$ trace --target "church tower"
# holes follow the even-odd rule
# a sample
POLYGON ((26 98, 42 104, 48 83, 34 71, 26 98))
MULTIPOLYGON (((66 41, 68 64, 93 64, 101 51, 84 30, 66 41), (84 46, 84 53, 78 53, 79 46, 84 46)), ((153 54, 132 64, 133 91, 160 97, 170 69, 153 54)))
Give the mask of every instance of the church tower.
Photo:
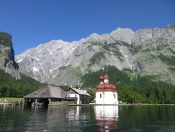
POLYGON ((109 84, 109 78, 107 74, 103 75, 105 76, 100 76, 100 84, 96 86, 96 104, 118 104, 118 98, 117 87, 115 85, 111 84, 109 84))

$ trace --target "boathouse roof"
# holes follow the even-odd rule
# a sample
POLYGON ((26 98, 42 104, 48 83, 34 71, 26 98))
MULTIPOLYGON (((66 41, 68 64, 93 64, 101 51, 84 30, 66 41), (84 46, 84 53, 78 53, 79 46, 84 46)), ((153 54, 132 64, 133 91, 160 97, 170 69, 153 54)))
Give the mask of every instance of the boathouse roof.
POLYGON ((85 91, 87 90, 83 90, 76 88, 70 88, 68 92, 66 93, 68 94, 72 93, 70 92, 72 91, 76 93, 77 94, 82 95, 91 96, 85 91))
POLYGON ((43 88, 37 90, 23 97, 26 98, 65 98, 66 94, 65 91, 64 91, 60 88, 55 86, 50 85, 46 86, 43 88))

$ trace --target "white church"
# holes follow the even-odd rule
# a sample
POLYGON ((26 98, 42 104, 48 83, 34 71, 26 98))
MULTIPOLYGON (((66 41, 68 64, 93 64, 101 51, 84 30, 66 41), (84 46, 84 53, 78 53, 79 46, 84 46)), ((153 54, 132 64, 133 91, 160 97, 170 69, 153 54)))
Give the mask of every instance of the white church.
POLYGON ((115 85, 111 84, 109 84, 109 78, 107 74, 103 76, 100 76, 100 83, 97 87, 96 85, 96 104, 118 104, 118 98, 117 87, 115 85))

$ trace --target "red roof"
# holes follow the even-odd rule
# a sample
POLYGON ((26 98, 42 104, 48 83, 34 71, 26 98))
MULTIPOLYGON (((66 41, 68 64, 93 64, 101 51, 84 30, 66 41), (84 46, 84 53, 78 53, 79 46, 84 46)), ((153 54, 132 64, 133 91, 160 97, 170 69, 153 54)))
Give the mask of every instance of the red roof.
POLYGON ((104 80, 104 77, 102 76, 100 76, 100 80, 104 80))
MULTIPOLYGON (((116 91, 117 89, 117 87, 115 85, 111 84, 100 84, 96 86, 96 91, 116 91)), ((100 82, 104 80, 104 79, 108 79, 109 78, 107 74, 103 75, 105 76, 100 76, 100 82)))
POLYGON ((104 79, 109 79, 108 75, 106 73, 104 76, 104 79))
POLYGON ((111 84, 100 84, 96 86, 96 91, 116 91, 117 90, 115 85, 111 84))

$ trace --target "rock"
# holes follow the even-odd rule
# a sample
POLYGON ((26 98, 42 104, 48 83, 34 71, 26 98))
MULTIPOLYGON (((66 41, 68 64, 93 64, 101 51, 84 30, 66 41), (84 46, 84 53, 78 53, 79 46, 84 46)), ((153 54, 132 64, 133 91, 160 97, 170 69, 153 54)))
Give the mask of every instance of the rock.
POLYGON ((41 82, 51 83, 56 85, 77 84, 83 75, 89 72, 96 71, 100 70, 106 66, 115 66, 118 70, 129 69, 137 72, 137 74, 142 76, 149 75, 158 76, 160 80, 167 81, 167 80, 175 85, 175 69, 173 68, 175 65, 175 47, 175 29, 173 25, 164 28, 142 29, 134 32, 130 29, 126 28, 125 29, 119 28, 109 33, 101 35, 94 33, 89 36, 78 41, 69 42, 65 42, 62 40, 53 40, 47 43, 39 45, 38 47, 26 50, 26 51, 16 57, 16 61, 19 63, 20 71, 25 74, 41 82))
POLYGON ((2 69, 7 73, 8 73, 14 77, 16 78, 20 78, 19 71, 18 72, 19 67, 17 63, 15 62, 14 53, 12 42, 12 38, 11 35, 7 34, 9 33, 0 32, 0 69, 2 69))

